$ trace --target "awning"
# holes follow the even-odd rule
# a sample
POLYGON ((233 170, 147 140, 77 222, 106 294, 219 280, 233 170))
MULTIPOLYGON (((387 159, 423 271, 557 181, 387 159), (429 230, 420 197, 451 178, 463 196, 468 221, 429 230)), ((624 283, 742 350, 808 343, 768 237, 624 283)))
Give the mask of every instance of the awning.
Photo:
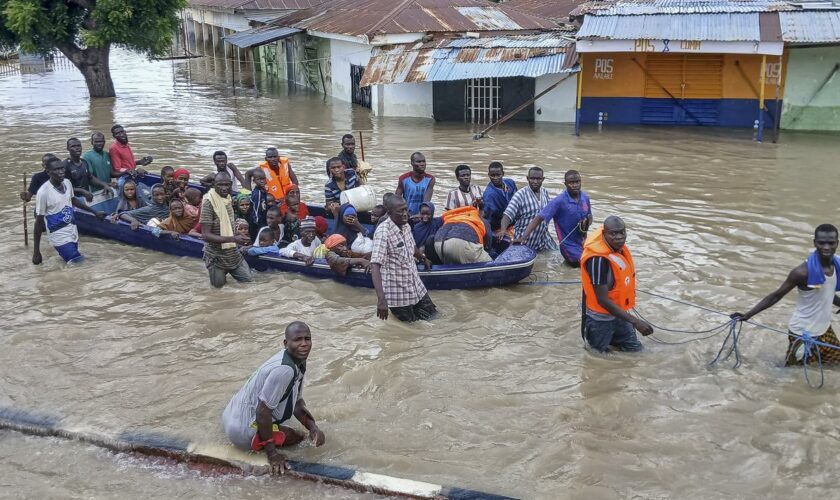
POLYGON ((262 45, 291 36, 302 31, 296 28, 271 26, 267 25, 235 33, 225 37, 224 38, 227 42, 241 48, 247 48, 262 45))
POLYGON ((555 34, 459 39, 444 39, 375 49, 359 85, 364 86, 383 84, 462 80, 477 78, 530 77, 574 71, 573 67, 576 61, 573 42, 555 34))

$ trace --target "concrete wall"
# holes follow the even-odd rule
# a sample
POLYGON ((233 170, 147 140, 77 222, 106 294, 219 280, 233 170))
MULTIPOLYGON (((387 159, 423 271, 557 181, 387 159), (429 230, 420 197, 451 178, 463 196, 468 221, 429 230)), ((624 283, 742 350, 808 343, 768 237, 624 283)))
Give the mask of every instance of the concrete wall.
POLYGON ((186 17, 190 17, 197 22, 203 23, 236 31, 242 31, 250 29, 247 19, 241 14, 236 14, 219 10, 203 9, 196 7, 192 7, 187 9, 186 17))
MULTIPOLYGON (((575 122, 575 110, 577 86, 577 75, 572 75, 555 88, 535 102, 534 117, 535 121, 570 123, 575 122)), ((535 96, 569 74, 548 74, 536 78, 535 89, 535 96)))
POLYGON ((374 86, 373 92, 374 100, 379 99, 379 105, 373 107, 375 113, 383 116, 433 118, 433 95, 432 90, 433 86, 431 82, 423 83, 411 83, 380 85, 374 86))
POLYGON ((813 96, 831 73, 836 64, 840 63, 840 47, 824 47, 802 48, 792 47, 788 49, 787 84, 782 111, 781 127, 786 129, 809 130, 840 130, 840 71, 834 73, 832 77, 815 97, 813 96))
MULTIPOLYGON (((350 65, 356 65, 367 66, 371 52, 371 47, 367 44, 331 39, 330 44, 330 55, 331 91, 330 95, 338 99, 350 102, 352 97, 351 88, 351 78, 350 65)), ((377 110, 377 92, 372 92, 372 108, 377 110)))

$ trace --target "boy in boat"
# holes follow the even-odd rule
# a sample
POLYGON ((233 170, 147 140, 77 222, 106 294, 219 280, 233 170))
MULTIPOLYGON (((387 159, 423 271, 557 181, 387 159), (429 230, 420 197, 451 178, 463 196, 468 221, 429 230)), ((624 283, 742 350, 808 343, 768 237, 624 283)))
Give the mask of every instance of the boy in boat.
POLYGON ((327 168, 331 179, 325 185, 325 209, 330 212, 336 217, 341 204, 340 197, 342 192, 355 188, 358 184, 358 179, 354 170, 346 167, 338 157, 333 157, 327 161, 327 168))
POLYGON ((316 447, 324 444, 325 436, 308 410, 302 396, 302 391, 307 359, 312 347, 311 331, 304 322, 296 321, 289 324, 285 330, 284 349, 273 356, 259 367, 230 401, 223 412, 222 419, 224 432, 235 446, 240 449, 266 453, 272 474, 283 474, 289 467, 286 456, 277 452, 277 448, 293 446, 304 440, 306 436, 301 432, 284 424, 294 416, 308 431, 310 439, 316 447))
POLYGON ((216 172, 209 174, 200 180, 201 185, 207 188, 212 187, 213 181, 216 173, 225 172, 232 177, 232 193, 238 192, 237 179, 241 184, 242 188, 250 190, 250 184, 245 178, 236 166, 232 163, 228 162, 228 157, 224 151, 219 150, 214 152, 212 157, 216 172))
POLYGON ((304 261, 306 266, 311 266, 314 262, 313 252, 321 245, 321 241, 316 237, 316 225, 313 217, 307 217, 300 221, 300 238, 279 251, 281 256, 304 261))
POLYGON ((820 342, 839 347, 814 346, 819 351, 808 353, 809 363, 816 363, 820 358, 823 363, 840 363, 840 344, 831 325, 832 313, 832 306, 840 306, 840 276, 840 258, 835 255, 838 247, 838 228, 830 224, 822 224, 815 229, 813 242, 815 249, 806 260, 790 271, 787 277, 778 289, 768 295, 745 314, 737 312, 732 314, 731 318, 745 322, 760 312, 773 306, 796 287, 798 294, 797 302, 789 323, 789 342, 785 362, 786 366, 802 364, 805 357, 804 347, 801 337, 808 336, 820 342))
POLYGON ((448 194, 444 210, 450 210, 462 207, 471 206, 476 207, 480 213, 483 209, 482 193, 479 186, 471 183, 471 168, 465 164, 460 164, 455 169, 455 175, 459 185, 457 188, 451 190, 448 194))
MULTIPOLYGON (((104 212, 94 210, 73 195, 73 188, 71 182, 65 178, 65 166, 56 156, 48 161, 47 170, 50 179, 37 190, 36 218, 36 228, 40 226, 46 229, 50 243, 67 263, 80 262, 83 258, 78 249, 78 232, 75 222, 74 206, 95 214, 97 218, 101 219, 105 216, 104 212)), ((34 237, 34 248, 32 260, 33 264, 37 265, 41 264, 43 259, 40 250, 41 231, 36 231, 34 237)))

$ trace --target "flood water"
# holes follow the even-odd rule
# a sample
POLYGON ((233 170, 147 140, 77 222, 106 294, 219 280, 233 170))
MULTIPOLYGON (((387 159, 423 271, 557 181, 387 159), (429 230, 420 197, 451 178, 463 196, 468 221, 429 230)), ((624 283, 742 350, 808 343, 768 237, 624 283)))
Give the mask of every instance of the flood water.
MULTIPOLYGON (((151 62, 121 51, 113 56, 118 99, 89 102, 82 79, 73 71, 0 76, 0 180, 0 263, 4 277, 0 286, 0 405, 43 411, 89 427, 150 429, 199 441, 225 442, 218 420, 227 401, 258 365, 282 346, 282 328, 292 319, 312 326, 314 346, 308 366, 306 400, 328 438, 324 448, 301 447, 289 453, 293 457, 430 482, 529 498, 743 498, 832 496, 840 467, 837 461, 840 371, 828 369, 823 390, 808 389, 799 370, 780 368, 786 337, 747 325, 742 338, 743 367, 708 369, 723 336, 676 346, 644 341, 646 353, 603 358, 585 352, 579 335, 579 286, 514 286, 486 290, 431 292, 442 314, 435 322, 410 325, 376 319, 374 292, 293 275, 258 274, 254 285, 211 289, 201 260, 175 257, 83 236, 84 265, 66 268, 51 248, 44 248, 45 264, 35 268, 23 243, 20 192, 23 172, 36 172, 46 151, 64 156, 66 138, 108 130, 114 122, 125 126, 136 154, 155 156, 154 166, 186 166, 193 174, 211 172, 211 151, 223 148, 237 165, 253 167, 271 144, 289 156, 301 181, 304 201, 322 202, 325 160, 339 151, 341 134, 360 129, 379 195, 394 188, 413 150, 423 151, 438 182, 434 201, 443 203, 457 163, 468 162, 484 187, 488 162, 499 159, 521 187, 528 165, 544 166, 548 191, 558 194, 565 169, 580 170, 598 222, 611 213, 625 217, 642 289, 723 311, 746 310, 772 289, 810 252, 813 227, 822 222, 840 223, 838 159, 840 136, 783 133, 779 144, 751 142, 751 131, 650 128, 586 129, 578 139, 567 125, 510 125, 477 142, 469 125, 371 116, 367 110, 260 78, 257 88, 230 89, 231 76, 209 59, 151 62)), ((157 464, 76 444, 0 432, 0 496, 109 497, 153 496, 270 498, 278 493, 269 479, 209 478, 183 467, 157 464)), ((658 325, 704 330, 726 318, 643 294, 637 307, 658 325)), ((556 255, 544 254, 535 268, 540 280, 573 280, 579 276, 556 255)), ((287 481, 278 485, 296 497, 357 497, 355 493, 287 481)), ((755 319, 784 329, 794 301, 792 296, 755 319)), ((679 342, 687 337, 659 332, 660 339, 679 342)))

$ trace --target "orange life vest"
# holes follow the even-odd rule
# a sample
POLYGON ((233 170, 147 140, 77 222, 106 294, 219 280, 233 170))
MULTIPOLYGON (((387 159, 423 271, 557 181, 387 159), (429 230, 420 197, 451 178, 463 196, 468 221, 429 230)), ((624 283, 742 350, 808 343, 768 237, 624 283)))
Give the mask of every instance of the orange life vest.
POLYGON ((280 200, 284 199, 287 186, 291 185, 292 181, 289 174, 289 159, 282 156, 279 160, 279 174, 274 172, 269 166, 266 160, 261 162, 259 166, 266 175, 266 192, 272 195, 276 200, 280 200))
POLYGON ((484 223, 479 214, 478 209, 472 206, 467 206, 445 211, 442 216, 443 224, 462 223, 468 224, 476 232, 480 244, 483 242, 486 232, 484 223))
POLYGON ((585 264, 588 259, 598 256, 606 258, 610 265, 615 284, 608 294, 608 299, 626 311, 635 307, 636 293, 636 278, 634 262, 626 244, 617 253, 608 245, 603 236, 603 226, 587 237, 580 260, 581 277, 585 299, 585 304, 587 309, 597 313, 606 314, 611 314, 599 304, 589 275, 585 264))

